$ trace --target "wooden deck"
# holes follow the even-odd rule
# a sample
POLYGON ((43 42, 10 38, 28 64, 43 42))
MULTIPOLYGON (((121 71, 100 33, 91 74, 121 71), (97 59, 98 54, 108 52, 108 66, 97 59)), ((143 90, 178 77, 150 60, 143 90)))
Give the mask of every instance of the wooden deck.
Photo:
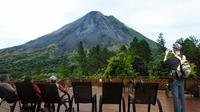
MULTIPOLYGON (((163 112, 173 112, 173 101, 171 95, 168 99, 166 96, 164 91, 163 90, 159 90, 158 94, 158 98, 159 98, 162 104, 163 112)), ((200 107, 199 109, 200 103, 200 98, 195 98, 190 95, 186 95, 186 104, 187 112, 200 112, 200 107)), ((118 112, 118 105, 103 105, 103 112, 118 112)), ((80 112, 91 112, 92 107, 91 104, 80 104, 80 112)), ((136 104, 136 111, 139 112, 147 112, 147 105, 136 104)), ((0 107, 0 112, 9 112, 9 103, 8 105, 5 101, 0 107)), ((100 89, 96 87, 93 90, 93 92, 97 93, 97 108, 98 110, 98 105, 99 97, 101 93, 101 89, 100 89)), ((151 112, 158 112, 158 110, 157 105, 155 106, 151 106, 151 112)), ((126 112, 127 110, 127 96, 128 96, 127 92, 124 92, 126 107, 126 112)), ((15 109, 15 112, 19 112, 19 105, 18 103, 15 109)), ((60 112, 64 112, 64 106, 62 106, 60 112)), ((73 105, 75 109, 75 112, 76 112, 76 105, 73 105)), ((47 112, 46 109, 45 110, 44 108, 45 112, 47 112)), ((130 111, 132 112, 132 110, 130 111)), ((71 89, 70 90, 71 92, 71 89)), ((43 108, 43 105, 42 106, 43 108)))

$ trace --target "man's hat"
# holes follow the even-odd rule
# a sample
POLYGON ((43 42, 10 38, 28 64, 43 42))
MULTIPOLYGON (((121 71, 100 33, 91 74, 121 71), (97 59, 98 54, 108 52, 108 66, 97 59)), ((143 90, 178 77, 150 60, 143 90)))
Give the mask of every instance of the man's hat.
POLYGON ((183 46, 178 43, 174 43, 173 46, 174 49, 179 49, 179 51, 182 47, 183 46))

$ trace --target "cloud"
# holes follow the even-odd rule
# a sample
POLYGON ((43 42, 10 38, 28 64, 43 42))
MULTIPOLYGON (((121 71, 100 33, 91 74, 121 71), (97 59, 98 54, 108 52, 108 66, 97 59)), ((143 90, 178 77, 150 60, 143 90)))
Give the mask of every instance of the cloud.
POLYGON ((181 37, 187 37, 193 35, 200 36, 199 30, 200 28, 200 13, 198 12, 200 9, 199 5, 200 1, 198 0, 155 0, 151 1, 147 0, 83 0, 20 0, 0 0, 0 37, 1 39, 0 44, 0 48, 18 45, 34 39, 51 32, 81 17, 87 13, 94 10, 100 11, 106 15, 113 15, 128 26, 136 30, 152 40, 156 41, 158 36, 160 32, 163 32, 168 45, 170 48, 170 43, 181 37))

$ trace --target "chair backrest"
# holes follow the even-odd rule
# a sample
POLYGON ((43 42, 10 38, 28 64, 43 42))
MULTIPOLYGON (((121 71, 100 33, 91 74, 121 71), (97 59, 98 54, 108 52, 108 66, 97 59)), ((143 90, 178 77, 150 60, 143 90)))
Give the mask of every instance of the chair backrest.
POLYGON ((49 84, 45 83, 38 83, 37 85, 39 88, 41 92, 42 96, 42 100, 45 101, 45 98, 46 90, 49 84))
POLYGON ((46 85, 47 87, 46 86, 46 91, 44 92, 45 96, 44 97, 44 101, 47 103, 59 103, 61 99, 60 98, 58 90, 58 86, 57 88, 56 84, 50 84, 46 85))
POLYGON ((23 104, 26 103, 34 103, 38 102, 40 98, 36 93, 34 90, 33 85, 34 84, 30 83, 18 82, 20 83, 15 83, 17 90, 18 96, 21 101, 23 104))
POLYGON ((134 102, 138 104, 151 104, 155 105, 156 103, 157 96, 157 92, 159 84, 157 83, 136 83, 135 92, 135 96, 134 100, 135 100, 134 102))
POLYGON ((88 103, 92 102, 92 86, 91 82, 72 82, 73 92, 75 98, 75 102, 84 103, 88 103))
POLYGON ((106 82, 108 83, 103 83, 102 94, 103 92, 102 97, 102 102, 105 104, 117 104, 121 103, 122 94, 123 88, 123 83, 116 83, 106 82))

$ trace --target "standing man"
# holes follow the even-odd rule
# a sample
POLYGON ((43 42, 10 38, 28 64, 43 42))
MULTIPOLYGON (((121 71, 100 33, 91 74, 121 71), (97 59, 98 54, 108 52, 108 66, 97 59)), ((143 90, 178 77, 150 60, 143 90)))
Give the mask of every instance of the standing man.
POLYGON ((173 44, 173 49, 172 53, 175 55, 173 56, 168 59, 167 58, 169 51, 170 50, 166 50, 164 60, 163 60, 165 65, 167 65, 171 71, 170 74, 169 85, 171 89, 173 97, 174 108, 174 112, 186 112, 186 105, 184 93, 184 78, 183 78, 177 73, 177 69, 180 69, 180 59, 177 57, 184 57, 185 59, 185 56, 181 56, 181 52, 180 51, 182 47, 180 44, 176 43, 173 44))

